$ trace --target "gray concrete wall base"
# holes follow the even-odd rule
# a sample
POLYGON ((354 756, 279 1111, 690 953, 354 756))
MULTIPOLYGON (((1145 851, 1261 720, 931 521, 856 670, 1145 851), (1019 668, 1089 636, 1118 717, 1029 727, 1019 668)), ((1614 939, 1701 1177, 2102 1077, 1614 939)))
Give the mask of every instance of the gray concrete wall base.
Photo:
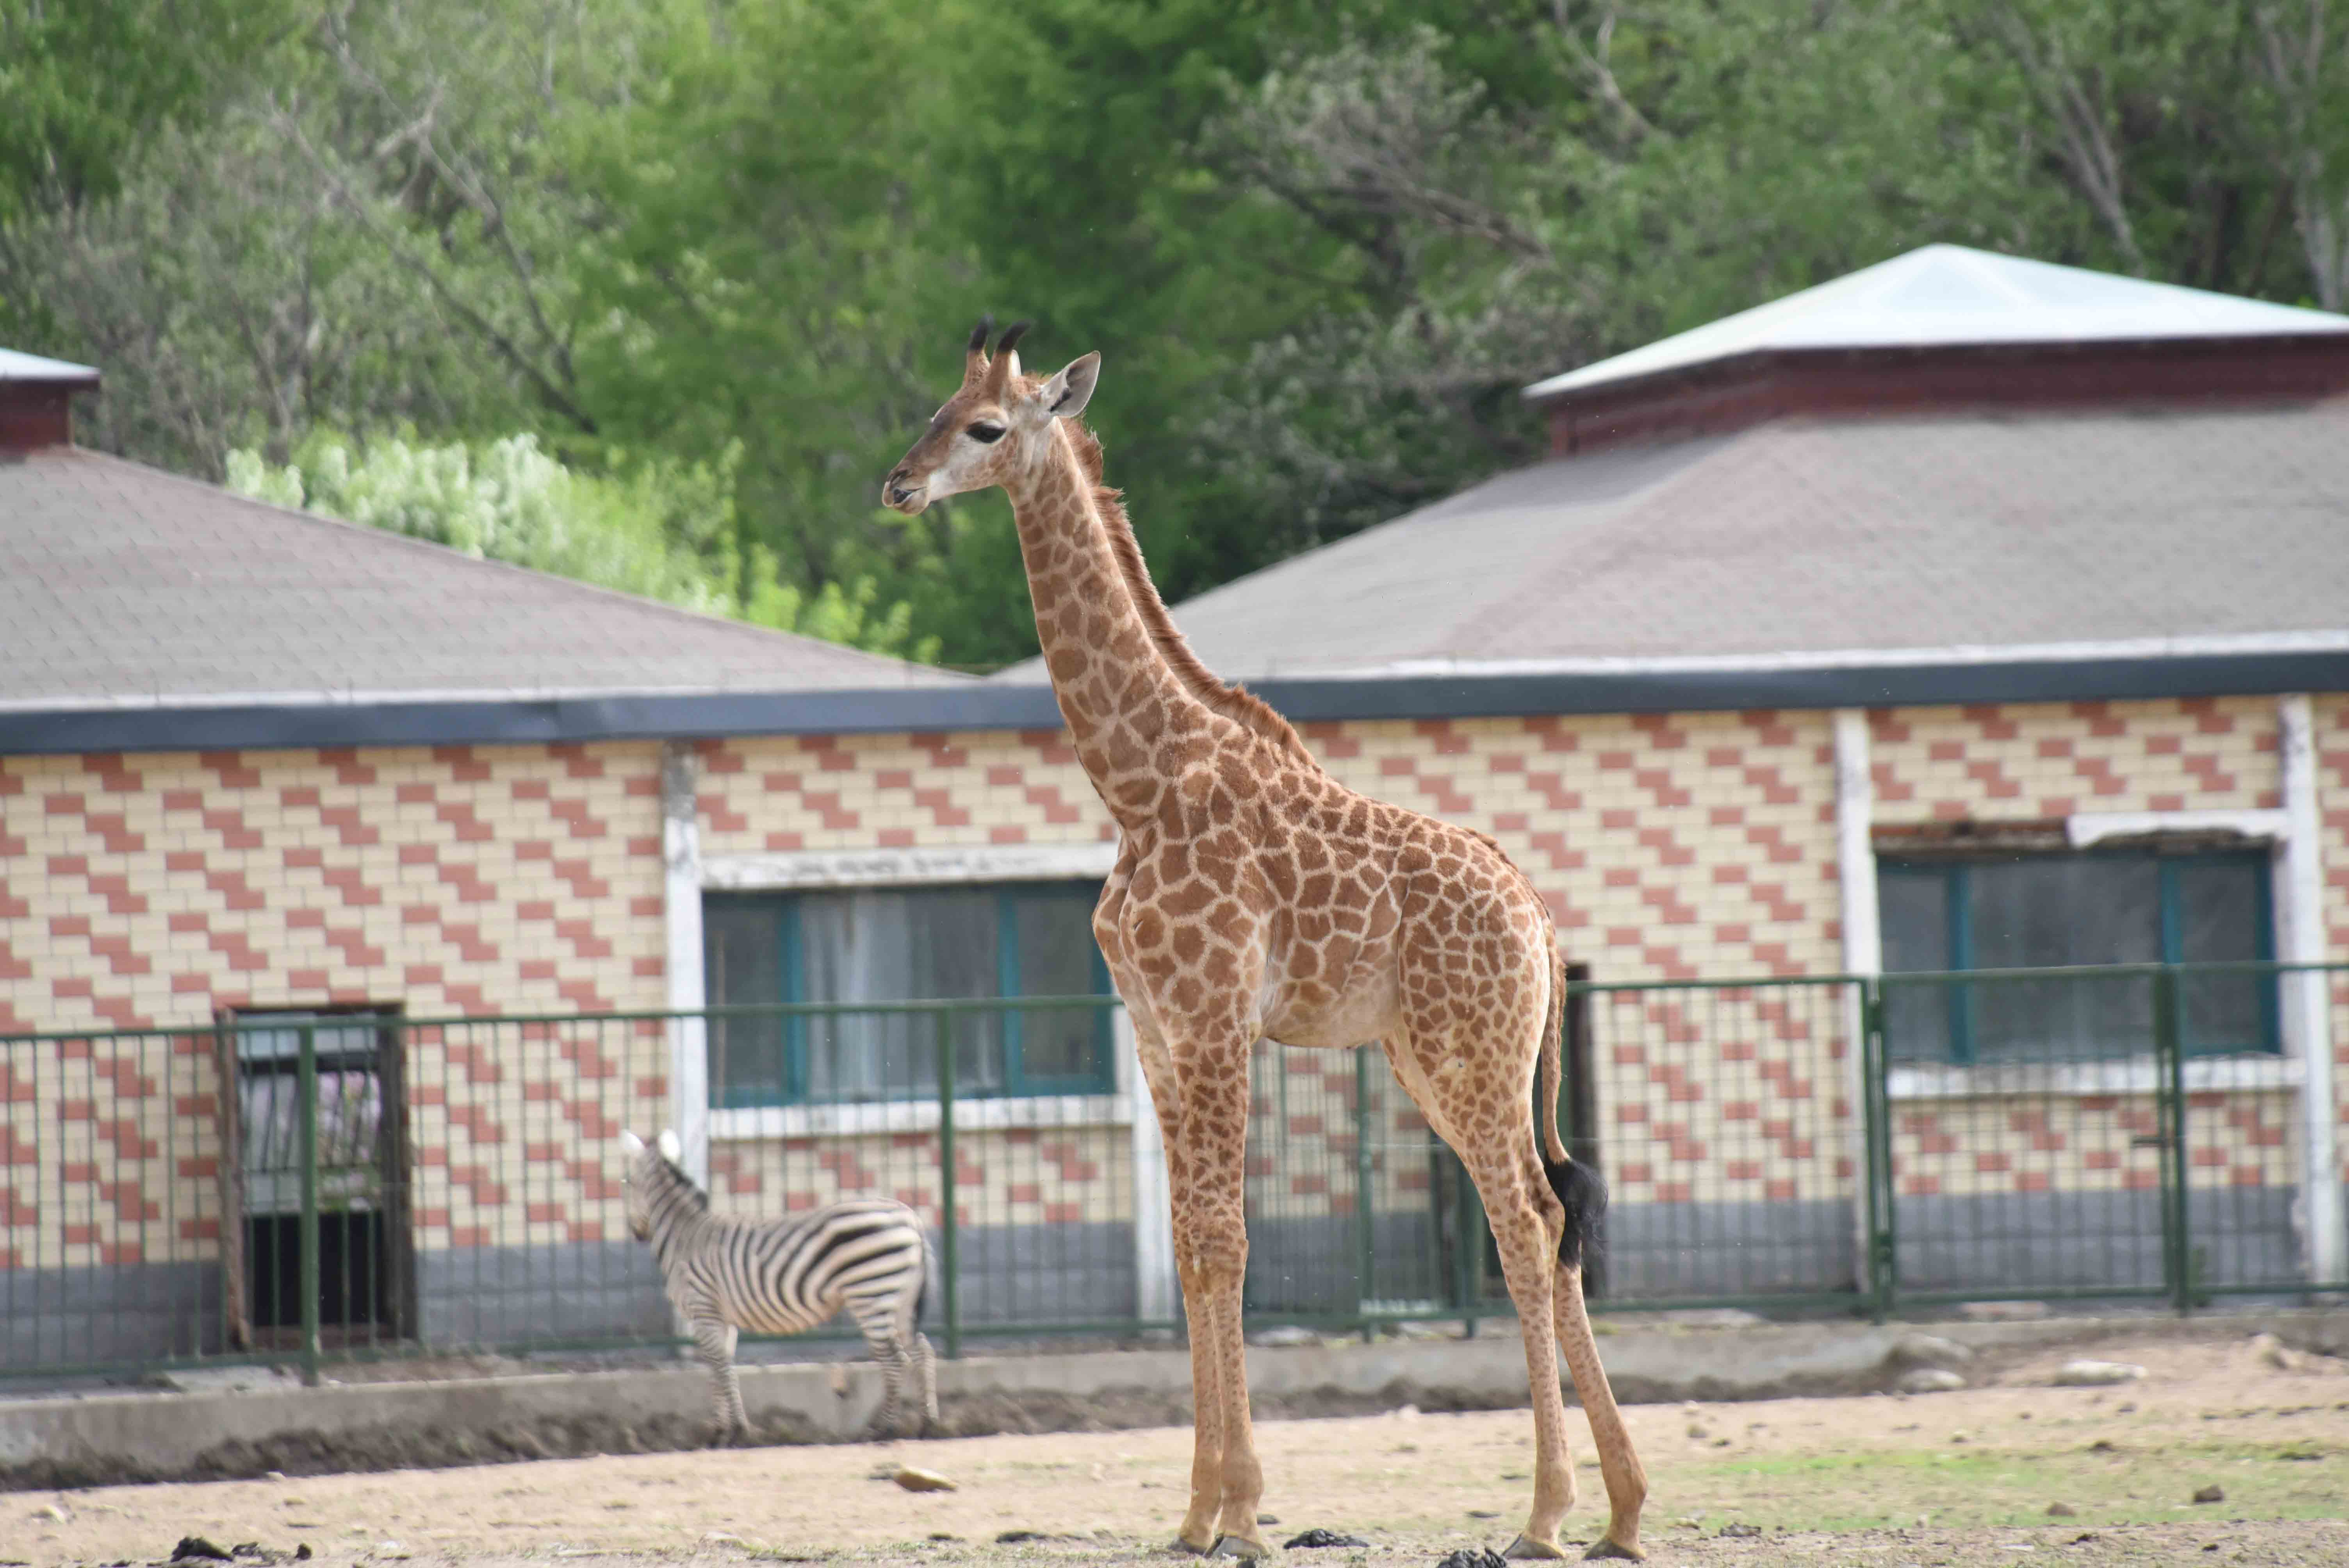
MULTIPOLYGON (((623 1370, 318 1387, 238 1387, 213 1392, 57 1396, 0 1401, 0 1486, 26 1487, 451 1464, 696 1446, 707 1439, 708 1380, 690 1364, 623 1370)), ((2329 1354, 2349 1354, 2349 1310, 2282 1310, 2177 1319, 2154 1316, 1915 1325, 1609 1326, 1600 1346, 1616 1390, 1627 1402, 1743 1399, 1881 1390, 1907 1368, 1949 1356, 1949 1341, 1977 1353, 2151 1337, 2223 1337, 2271 1330, 2289 1344, 2329 1354)), ((1508 1408, 1526 1403, 1522 1345, 1512 1332, 1464 1340, 1393 1340, 1249 1348, 1249 1375, 1260 1417, 1350 1413, 1415 1403, 1424 1409, 1508 1408)), ((1190 1411, 1188 1352, 1177 1349, 969 1359, 939 1365, 943 1428, 949 1434, 1182 1424, 1190 1411)), ((883 1394, 879 1369, 857 1362, 743 1367, 744 1400, 766 1441, 822 1443, 865 1437, 883 1394)))

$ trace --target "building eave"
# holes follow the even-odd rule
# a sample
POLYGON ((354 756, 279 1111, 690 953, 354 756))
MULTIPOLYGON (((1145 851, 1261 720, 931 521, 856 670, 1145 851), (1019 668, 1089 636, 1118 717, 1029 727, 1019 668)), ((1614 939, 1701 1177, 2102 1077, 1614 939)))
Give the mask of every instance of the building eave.
MULTIPOLYGON (((2323 634, 2269 646, 2196 648, 2150 655, 2081 647, 2024 657, 2011 650, 1937 650, 1878 655, 1774 655, 1751 659, 1622 661, 1539 666, 1454 666, 1263 679, 1250 687, 1293 721, 1309 722, 2183 698, 2349 689, 2349 638, 2323 634)), ((222 705, 66 701, 0 711, 0 755, 22 755, 444 745, 533 745, 805 734, 1056 730, 1062 721, 1048 686, 977 684, 952 687, 222 705)))

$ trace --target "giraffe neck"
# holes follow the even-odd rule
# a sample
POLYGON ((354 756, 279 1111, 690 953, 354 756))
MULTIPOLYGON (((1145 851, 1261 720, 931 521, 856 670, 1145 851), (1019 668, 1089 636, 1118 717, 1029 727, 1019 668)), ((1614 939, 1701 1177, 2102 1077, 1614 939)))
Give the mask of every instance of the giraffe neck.
POLYGON ((1177 765, 1170 761, 1173 746, 1224 723, 1169 664, 1118 560, 1092 477, 1081 463, 1064 425, 1055 422, 1047 455, 1007 487, 1011 499, 1042 651, 1058 703, 1082 766, 1114 818, 1126 828, 1156 815, 1160 789, 1177 765))

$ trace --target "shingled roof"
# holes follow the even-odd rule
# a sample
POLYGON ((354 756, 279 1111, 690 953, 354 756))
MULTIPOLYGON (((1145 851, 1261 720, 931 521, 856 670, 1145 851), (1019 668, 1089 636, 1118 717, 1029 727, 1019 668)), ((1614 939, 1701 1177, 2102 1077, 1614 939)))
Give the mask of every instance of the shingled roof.
MULTIPOLYGON (((1175 619, 1209 665, 1236 679, 1617 668, 1630 664, 1886 663, 2087 650, 2132 658, 2230 649, 2349 647, 2349 400, 2280 407, 2015 416, 1981 412, 1858 420, 1785 419, 1721 437, 1605 451, 1508 473, 1440 503, 1200 595, 1175 608, 1175 619)), ((1037 680, 1032 664, 1007 676, 1037 680)))
POLYGON ((366 703, 968 686, 968 677, 706 615, 470 556, 434 544, 287 510, 90 450, 51 445, 0 460, 0 627, 6 626, 8 657, 0 663, 0 710, 366 703))

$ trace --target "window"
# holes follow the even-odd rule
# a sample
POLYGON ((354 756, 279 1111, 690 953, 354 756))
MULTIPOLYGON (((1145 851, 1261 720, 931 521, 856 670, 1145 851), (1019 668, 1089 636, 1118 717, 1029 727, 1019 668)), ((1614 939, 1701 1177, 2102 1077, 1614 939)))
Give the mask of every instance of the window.
MULTIPOLYGON (((2116 852, 1936 861, 1890 859, 1879 862, 1878 892, 1886 973, 2263 960, 2273 956, 2268 861, 2264 855, 2116 852)), ((2141 976, 1887 987, 1888 1043, 1894 1060, 1918 1063, 1994 1063, 2113 1059, 2153 1051, 2154 983, 2141 976)), ((2279 1051, 2275 985, 2266 975, 2216 974, 2180 977, 2180 1037, 2189 1055, 2279 1051)))
MULTIPOLYGON (((1100 883, 1078 881, 705 897, 706 993, 714 1005, 1112 995, 1090 925, 1100 883)), ((927 1016, 718 1018, 709 1030, 713 1105, 721 1109, 927 1099, 936 1093, 936 1023, 927 1016)), ((962 1014, 952 1020, 957 1094, 973 1098, 1109 1093, 1114 1090, 1112 1027, 1108 1007, 962 1014)))

